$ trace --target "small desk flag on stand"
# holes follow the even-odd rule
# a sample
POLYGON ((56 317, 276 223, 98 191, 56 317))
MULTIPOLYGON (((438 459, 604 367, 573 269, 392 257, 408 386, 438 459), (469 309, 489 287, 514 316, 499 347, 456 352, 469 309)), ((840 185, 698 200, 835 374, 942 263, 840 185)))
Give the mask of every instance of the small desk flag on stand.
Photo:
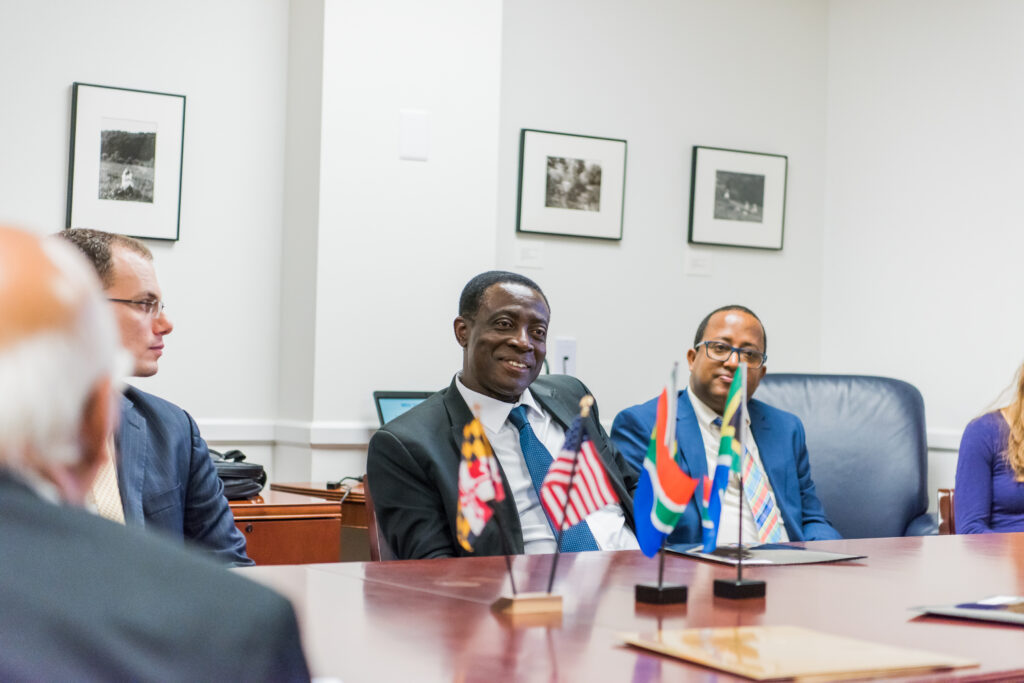
POLYGON ((663 585, 664 545, 668 536, 674 529, 693 494, 697 481, 686 474, 676 462, 676 407, 678 400, 676 385, 677 363, 673 368, 670 381, 658 399, 655 425, 634 498, 634 518, 638 543, 646 556, 652 557, 660 551, 658 584, 638 584, 635 588, 636 601, 644 603, 667 604, 686 602, 687 588, 683 585, 663 585))
POLYGON ((740 362, 734 373, 722 419, 720 444, 710 511, 714 524, 714 532, 709 536, 705 530, 704 552, 712 552, 716 544, 725 489, 732 474, 736 473, 739 478, 740 500, 737 539, 737 575, 735 580, 715 579, 713 586, 714 596, 735 599, 762 598, 767 594, 765 581, 743 579, 743 514, 746 507, 744 498, 743 459, 751 460, 751 456, 746 452, 749 435, 747 428, 747 363, 740 362))
POLYGON ((618 498, 610 483, 604 468, 587 431, 587 427, 581 416, 577 415, 566 434, 564 445, 551 465, 541 487, 540 496, 542 506, 556 529, 565 530, 577 524, 592 513, 608 505, 618 502, 618 498))
POLYGON ((464 427, 463 433, 462 454, 463 458, 459 470, 459 499, 456 526, 458 542, 468 551, 472 552, 475 541, 483 531, 493 514, 493 508, 487 504, 491 501, 500 502, 504 500, 504 490, 494 455, 479 419, 475 418, 464 427))

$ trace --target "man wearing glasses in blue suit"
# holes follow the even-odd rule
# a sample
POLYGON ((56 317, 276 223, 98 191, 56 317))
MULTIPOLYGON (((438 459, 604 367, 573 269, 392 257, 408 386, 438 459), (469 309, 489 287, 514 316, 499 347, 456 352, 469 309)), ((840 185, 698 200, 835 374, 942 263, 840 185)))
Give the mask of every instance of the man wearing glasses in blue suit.
MULTIPOLYGON (((689 387, 678 395, 676 435, 679 451, 676 459, 687 474, 702 481, 705 476, 713 476, 721 434, 721 418, 734 373, 741 362, 747 362, 748 416, 751 439, 743 460, 745 487, 741 495, 737 476, 732 478, 724 497, 718 535, 718 544, 737 543, 742 504, 743 540, 763 542, 805 541, 841 538, 827 519, 812 480, 803 424, 796 416, 751 398, 766 370, 766 335, 760 319, 749 309, 732 304, 709 313, 699 325, 692 348, 686 352, 690 373, 689 387)), ((613 423, 611 439, 629 463, 642 469, 656 417, 657 398, 618 413, 613 423)), ((667 543, 701 543, 701 521, 695 505, 689 505, 667 543)))

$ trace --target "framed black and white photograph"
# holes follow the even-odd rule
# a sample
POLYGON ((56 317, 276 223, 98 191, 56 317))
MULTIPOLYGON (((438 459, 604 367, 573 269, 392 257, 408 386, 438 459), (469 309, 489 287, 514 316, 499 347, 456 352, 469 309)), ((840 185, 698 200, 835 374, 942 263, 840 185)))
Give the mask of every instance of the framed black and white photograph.
POLYGON ((783 240, 788 160, 786 156, 707 147, 694 146, 692 161, 690 209, 688 243, 782 250, 783 240))
POLYGON ((617 240, 622 239, 622 232, 627 144, 625 140, 525 129, 521 129, 517 232, 573 236, 617 240))
POLYGON ((66 227, 85 227, 150 239, 177 240, 179 235, 185 96, 80 83, 73 83, 66 227))

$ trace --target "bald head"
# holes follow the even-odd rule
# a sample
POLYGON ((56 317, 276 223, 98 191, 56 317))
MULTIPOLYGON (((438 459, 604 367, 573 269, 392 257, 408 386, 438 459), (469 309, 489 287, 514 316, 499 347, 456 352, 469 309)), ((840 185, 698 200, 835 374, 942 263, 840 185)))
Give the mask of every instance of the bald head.
POLYGON ((45 251, 43 242, 30 234, 9 228, 0 227, 0 337, 0 351, 32 336, 54 331, 67 331, 71 329, 76 311, 80 306, 84 292, 78 291, 66 275, 61 272, 45 251))
POLYGON ((113 424, 113 383, 120 348, 115 324, 96 275, 87 261, 71 246, 57 239, 42 239, 25 232, 0 226, 0 467, 22 472, 52 482, 66 502, 79 502, 87 489, 113 424))

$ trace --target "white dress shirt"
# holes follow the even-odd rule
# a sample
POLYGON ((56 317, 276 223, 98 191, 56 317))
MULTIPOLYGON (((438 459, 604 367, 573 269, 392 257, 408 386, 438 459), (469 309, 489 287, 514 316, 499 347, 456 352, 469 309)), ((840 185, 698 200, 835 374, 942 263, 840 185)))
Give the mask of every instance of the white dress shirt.
MULTIPOLYGON (((566 434, 561 425, 538 404, 527 388, 517 403, 507 403, 468 389, 457 375, 455 385, 472 413, 477 414, 512 492, 521 523, 526 554, 554 553, 556 548, 554 533, 549 525, 533 484, 519 441, 519 430, 507 419, 511 410, 518 405, 526 405, 527 419, 537 437, 553 456, 563 447, 566 434)), ((639 546, 632 531, 626 526, 623 512, 620 504, 611 504, 593 513, 586 520, 600 550, 635 549, 639 546)))
MULTIPOLYGON (((739 478, 732 475, 724 495, 717 539, 718 544, 738 543, 739 534, 739 521, 741 500, 743 507, 743 527, 742 534, 744 546, 759 544, 758 529, 746 497, 740 495, 739 478)), ((721 427, 714 424, 714 419, 722 417, 698 398, 691 386, 687 392, 700 428, 704 444, 709 476, 713 479, 716 466, 721 437, 721 427)), ((745 433, 746 439, 743 443, 759 466, 764 471, 757 446, 750 429, 749 415, 745 415, 746 425, 745 433)), ((789 540, 785 525, 780 513, 779 519, 781 532, 780 542, 785 542, 789 540)), ((765 473, 765 482, 771 492, 771 485, 765 473)))

